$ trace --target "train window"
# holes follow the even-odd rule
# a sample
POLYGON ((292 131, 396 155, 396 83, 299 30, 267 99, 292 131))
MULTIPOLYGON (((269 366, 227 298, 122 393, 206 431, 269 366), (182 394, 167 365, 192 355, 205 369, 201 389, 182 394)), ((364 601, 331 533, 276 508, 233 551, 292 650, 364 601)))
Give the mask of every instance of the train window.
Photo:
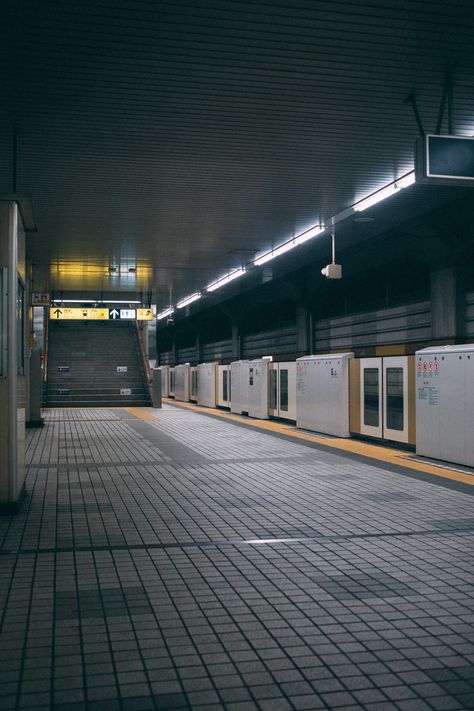
POLYGON ((399 367, 386 369, 386 406, 387 428, 394 430, 403 431, 404 427, 404 403, 403 380, 403 368, 399 367))
POLYGON ((288 411, 288 370, 283 368, 280 372, 280 409, 284 411, 288 411))
POLYGON ((379 426, 379 372, 378 368, 364 368, 364 424, 368 426, 377 427, 379 426))
POLYGON ((229 371, 225 370, 222 372, 223 378, 223 382, 222 380, 223 388, 223 399, 224 401, 228 401, 228 372, 229 371))
POLYGON ((271 369, 270 372, 270 409, 274 411, 277 407, 277 372, 275 369, 271 369))
POLYGON ((231 401, 231 372, 229 369, 228 374, 228 399, 230 403, 231 401))

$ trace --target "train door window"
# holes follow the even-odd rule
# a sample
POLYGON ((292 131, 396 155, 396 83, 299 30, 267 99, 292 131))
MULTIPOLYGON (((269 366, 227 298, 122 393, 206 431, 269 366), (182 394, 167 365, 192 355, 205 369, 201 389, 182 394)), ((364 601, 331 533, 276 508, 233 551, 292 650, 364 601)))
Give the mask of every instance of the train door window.
POLYGON ((364 386, 364 402, 363 409, 364 425, 374 427, 379 427, 379 368, 364 368, 364 376, 363 380, 364 386))
POLYGON ((231 385, 232 381, 231 376, 231 372, 232 371, 228 370, 228 401, 231 402, 231 385))
POLYGON ((222 379, 223 391, 223 399, 224 401, 228 401, 228 371, 223 369, 222 373, 223 381, 222 379))
POLYGON ((249 369, 249 386, 253 386, 254 380, 254 371, 253 367, 249 369))
POLYGON ((273 368, 270 371, 270 398, 269 409, 276 410, 277 406, 277 370, 273 368))
POLYGON ((404 431, 404 387, 403 368, 399 367, 387 367, 385 373, 386 399, 386 427, 392 430, 404 431))
POLYGON ((288 410, 288 369, 280 369, 280 410, 287 412, 288 410))
POLYGON ((197 391, 197 373, 196 371, 192 371, 192 395, 195 396, 197 391))

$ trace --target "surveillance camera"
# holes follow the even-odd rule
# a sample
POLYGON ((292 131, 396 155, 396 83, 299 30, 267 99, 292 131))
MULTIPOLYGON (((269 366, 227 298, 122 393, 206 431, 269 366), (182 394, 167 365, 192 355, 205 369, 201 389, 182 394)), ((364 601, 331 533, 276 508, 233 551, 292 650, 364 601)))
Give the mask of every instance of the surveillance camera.
POLYGON ((321 269, 322 275, 329 279, 342 279, 342 267, 338 264, 332 263, 321 269))
POLYGON ((171 316, 170 315, 167 319, 167 325, 170 326, 174 325, 174 318, 171 316))

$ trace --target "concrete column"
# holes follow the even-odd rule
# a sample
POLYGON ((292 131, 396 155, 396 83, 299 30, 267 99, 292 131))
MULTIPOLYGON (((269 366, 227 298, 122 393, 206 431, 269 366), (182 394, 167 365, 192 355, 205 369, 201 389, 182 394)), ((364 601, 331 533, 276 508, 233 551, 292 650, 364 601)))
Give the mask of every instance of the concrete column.
POLYGON ((451 266, 432 270, 431 275, 431 332, 432 340, 449 342, 451 343, 463 338, 465 331, 465 317, 464 296, 457 267, 451 266))
POLYGON ((308 308, 300 305, 296 307, 296 351, 298 356, 308 355, 312 353, 312 342, 313 342, 311 330, 312 330, 312 321, 311 314, 308 308))
POLYGON ((240 360, 242 356, 242 349, 240 329, 238 324, 234 323, 232 326, 232 360, 240 360))
POLYGON ((28 336, 27 319, 27 301, 28 295, 25 282, 24 247, 24 235, 17 203, 12 201, 0 201, 0 266, 2 270, 2 279, 0 305, 0 331, 2 343, 0 382, 0 512, 15 512, 24 492, 25 471, 25 405, 29 395, 25 374, 27 343, 24 338, 28 336), (20 299, 23 295, 22 311, 24 316, 21 322, 18 318, 21 304, 20 299))
POLYGON ((195 339, 195 354, 196 364, 203 362, 202 349, 202 345, 200 335, 198 334, 195 339))

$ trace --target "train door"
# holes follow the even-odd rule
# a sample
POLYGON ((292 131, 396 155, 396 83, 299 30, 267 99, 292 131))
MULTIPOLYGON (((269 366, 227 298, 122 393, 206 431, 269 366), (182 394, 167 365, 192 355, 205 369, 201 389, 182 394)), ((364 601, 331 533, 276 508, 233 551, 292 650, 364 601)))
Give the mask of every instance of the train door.
POLYGON ((269 367, 269 416, 274 417, 296 420, 296 362, 285 362, 283 363, 271 363, 269 367))
POLYGON ((409 363, 412 359, 405 356, 396 356, 392 357, 384 357, 360 359, 360 434, 406 443, 410 442, 409 433, 409 422, 408 403, 409 363))
POLYGON ((279 363, 279 417, 296 421, 296 362, 279 363))
POLYGON ((269 366, 269 413, 270 417, 279 417, 279 410, 278 406, 279 396, 278 390, 279 368, 279 363, 271 363, 269 366))
POLYGON ((370 358, 366 359, 360 359, 360 405, 361 409, 360 430, 361 434, 382 438, 383 436, 382 413, 382 358, 370 358))

